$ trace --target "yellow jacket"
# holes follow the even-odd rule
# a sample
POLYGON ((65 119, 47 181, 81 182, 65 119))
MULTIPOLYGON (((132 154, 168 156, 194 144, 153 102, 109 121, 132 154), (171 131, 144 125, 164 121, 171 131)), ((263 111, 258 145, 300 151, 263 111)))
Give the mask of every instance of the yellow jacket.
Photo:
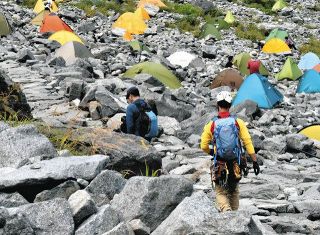
MULTIPOLYGON (((255 152, 254 147, 252 142, 251 137, 245 124, 244 121, 238 118, 236 119, 239 126, 239 135, 242 142, 248 154, 254 154, 255 152)), ((213 136, 211 132, 212 121, 211 121, 205 125, 203 132, 201 136, 201 149, 205 152, 209 154, 210 153, 209 144, 211 144, 213 139, 213 136)))

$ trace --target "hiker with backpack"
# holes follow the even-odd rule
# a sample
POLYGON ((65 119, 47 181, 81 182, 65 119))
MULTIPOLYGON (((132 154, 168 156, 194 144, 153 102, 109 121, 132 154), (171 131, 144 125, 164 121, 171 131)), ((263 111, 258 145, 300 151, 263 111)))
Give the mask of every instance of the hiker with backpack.
POLYGON ((258 58, 258 53, 254 51, 253 50, 250 54, 251 58, 248 62, 247 68, 249 69, 250 74, 257 73, 259 73, 259 69, 260 69, 261 62, 258 58))
POLYGON ((149 141, 153 138, 157 136, 158 132, 158 125, 157 116, 157 111, 152 109, 149 104, 144 101, 144 100, 140 98, 140 93, 137 87, 132 87, 127 90, 126 98, 129 105, 128 106, 126 112, 126 117, 122 119, 123 123, 121 127, 121 131, 130 134, 132 134, 143 137, 149 141))
POLYGON ((215 185, 216 199, 217 206, 220 212, 235 210, 237 210, 239 206, 239 186, 238 184, 242 176, 241 169, 244 164, 246 168, 246 160, 244 156, 242 158, 242 143, 253 162, 253 168, 256 175, 258 175, 260 171, 251 137, 243 120, 231 115, 229 111, 232 101, 232 97, 230 93, 226 91, 222 91, 217 96, 218 116, 213 118, 210 122, 205 125, 201 138, 201 149, 207 153, 212 155, 213 159, 213 163, 211 167, 211 171, 212 181, 215 185))

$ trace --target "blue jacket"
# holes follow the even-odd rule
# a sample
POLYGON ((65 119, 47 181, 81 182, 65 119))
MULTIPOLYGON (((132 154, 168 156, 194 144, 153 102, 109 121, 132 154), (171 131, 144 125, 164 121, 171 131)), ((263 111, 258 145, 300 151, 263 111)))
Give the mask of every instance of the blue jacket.
POLYGON ((137 105, 147 105, 148 109, 149 108, 151 107, 142 99, 138 99, 128 106, 126 112, 126 123, 127 133, 130 134, 134 134, 138 136, 141 136, 140 131, 140 123, 136 121, 139 117, 140 113, 138 108, 137 105))

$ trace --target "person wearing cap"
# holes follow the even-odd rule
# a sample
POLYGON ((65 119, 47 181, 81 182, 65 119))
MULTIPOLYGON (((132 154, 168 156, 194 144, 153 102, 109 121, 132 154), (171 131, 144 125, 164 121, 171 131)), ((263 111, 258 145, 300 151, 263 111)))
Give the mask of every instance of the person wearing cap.
POLYGON ((152 111, 157 117, 157 111, 154 103, 152 107, 144 100, 140 98, 140 93, 137 87, 132 87, 127 90, 126 99, 128 104, 129 104, 126 111, 126 117, 121 120, 125 123, 125 127, 124 128, 122 124, 121 130, 126 133, 128 134, 132 134, 143 137, 148 140, 149 140, 150 142, 151 138, 144 136, 143 130, 148 129, 148 123, 144 123, 141 119, 141 111, 143 110, 147 111, 148 110, 152 111), (147 125, 145 127, 141 126, 143 125, 147 125))
POLYGON ((259 73, 259 69, 260 69, 261 62, 258 58, 258 53, 256 51, 252 51, 250 54, 251 58, 248 62, 247 68, 249 69, 250 74, 257 73, 259 73))
MULTIPOLYGON (((240 163, 241 151, 239 151, 239 162, 235 159, 228 160, 222 159, 218 152, 218 142, 216 139, 222 138, 216 133, 222 133, 217 131, 219 127, 220 123, 225 123, 229 120, 233 123, 237 134, 236 137, 238 138, 239 146, 242 149, 240 141, 253 161, 253 166, 255 174, 258 175, 260 171, 252 140, 244 121, 231 115, 229 111, 232 101, 232 97, 230 93, 226 91, 222 91, 217 96, 218 116, 214 118, 205 125, 201 138, 201 149, 207 153, 213 155, 215 162, 216 160, 215 171, 220 171, 219 167, 216 166, 226 166, 228 174, 228 176, 224 187, 220 185, 217 178, 212 178, 215 184, 216 200, 217 206, 220 212, 235 210, 237 210, 239 206, 239 188, 238 183, 241 178, 241 172, 236 169, 240 168, 240 163)), ((226 136, 226 132, 222 134, 226 136)))

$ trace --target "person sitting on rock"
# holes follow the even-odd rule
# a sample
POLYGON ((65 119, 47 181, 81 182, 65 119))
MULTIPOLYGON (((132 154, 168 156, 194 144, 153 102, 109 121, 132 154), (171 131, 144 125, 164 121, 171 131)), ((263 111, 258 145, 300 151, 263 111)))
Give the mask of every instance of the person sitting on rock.
POLYGON ((127 133, 132 134, 143 137, 149 141, 158 135, 158 124, 157 117, 155 113, 158 111, 153 111, 150 105, 142 99, 140 97, 140 93, 137 87, 132 87, 127 90, 126 98, 128 103, 129 104, 126 111, 126 116, 123 120, 125 123, 125 129, 122 125, 121 129, 127 133))
POLYGON ((243 163, 245 157, 242 157, 242 151, 241 140, 253 162, 253 166, 255 174, 258 175, 260 171, 251 137, 245 124, 244 121, 231 115, 229 111, 232 101, 232 97, 230 93, 226 91, 222 91, 217 96, 218 116, 214 118, 205 125, 201 138, 201 149, 205 152, 213 156, 213 163, 211 167, 211 171, 212 181, 215 185, 216 199, 217 206, 220 212, 235 210, 237 210, 239 206, 239 187, 238 183, 242 176, 240 167, 243 163))
POLYGON ((258 58, 258 53, 256 51, 252 51, 250 54, 251 58, 248 62, 247 68, 249 69, 250 74, 257 73, 259 73, 259 69, 260 69, 261 62, 258 58))

